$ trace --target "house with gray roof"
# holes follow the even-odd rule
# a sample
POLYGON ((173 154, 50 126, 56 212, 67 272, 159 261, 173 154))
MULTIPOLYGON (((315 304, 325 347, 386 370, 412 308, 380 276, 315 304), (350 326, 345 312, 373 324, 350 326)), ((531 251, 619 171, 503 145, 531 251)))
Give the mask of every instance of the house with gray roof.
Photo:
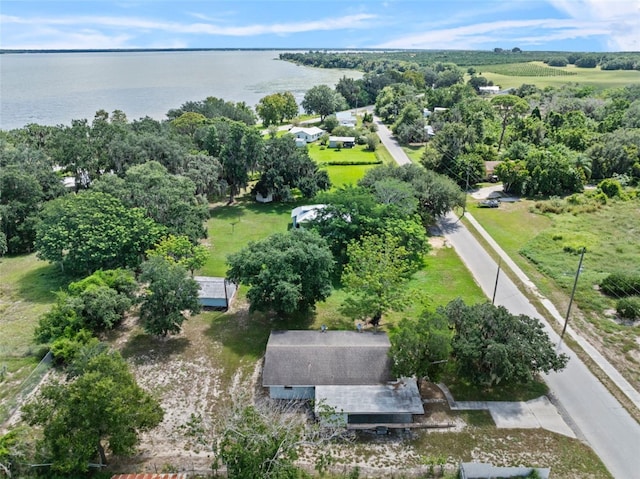
POLYGON ((269 390, 269 396, 274 399, 314 399, 316 405, 325 404, 335 411, 337 419, 343 424, 410 423, 412 415, 424 413, 420 396, 415 380, 392 381, 389 337, 383 332, 329 331, 307 331, 272 331, 268 341, 264 361, 262 384, 269 390))

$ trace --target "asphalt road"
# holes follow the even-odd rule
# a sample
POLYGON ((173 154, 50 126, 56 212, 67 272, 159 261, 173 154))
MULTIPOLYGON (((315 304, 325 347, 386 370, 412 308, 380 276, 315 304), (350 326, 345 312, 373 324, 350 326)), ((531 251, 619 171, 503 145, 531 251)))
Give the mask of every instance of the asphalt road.
MULTIPOLYGON (((616 479, 640 479, 640 426, 571 350, 562 344, 559 349, 570 357, 567 368, 561 372, 543 376, 550 389, 550 395, 578 436, 590 445, 616 479)), ((439 222, 445 236, 466 265, 489 299, 493 297, 498 265, 454 214, 450 213, 439 222)), ((500 274, 494 304, 505 306, 513 314, 524 314, 539 319, 553 342, 558 345, 560 339, 526 297, 505 274, 500 274)), ((379 137, 399 165, 411 162, 404 152, 391 137, 391 132, 377 119, 379 137)))
POLYGON ((382 143, 394 158, 397 164, 402 165, 411 163, 411 161, 404 151, 392 137, 392 133, 382 122, 378 117, 374 117, 374 120, 378 128, 378 135, 382 143))

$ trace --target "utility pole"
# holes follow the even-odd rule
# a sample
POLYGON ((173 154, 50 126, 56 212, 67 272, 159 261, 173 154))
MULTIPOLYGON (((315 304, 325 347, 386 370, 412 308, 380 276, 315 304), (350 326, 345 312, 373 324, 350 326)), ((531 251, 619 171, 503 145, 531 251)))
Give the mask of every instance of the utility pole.
POLYGON ((495 299, 497 291, 498 282, 501 266, 501 257, 499 260, 496 276, 493 294, 492 301, 492 306, 495 302, 495 299))
POLYGON ((576 272, 575 278, 571 295, 570 300, 567 311, 564 325, 560 336, 560 340, 558 345, 558 349, 562 342, 568 323, 570 313, 575 293, 582 265, 585 252, 587 248, 583 247, 582 250, 578 268, 576 272))
POLYGON ((467 165, 466 178, 465 197, 464 196, 463 210, 462 214, 459 219, 460 219, 465 216, 466 210, 467 196, 469 188, 470 165, 467 165))

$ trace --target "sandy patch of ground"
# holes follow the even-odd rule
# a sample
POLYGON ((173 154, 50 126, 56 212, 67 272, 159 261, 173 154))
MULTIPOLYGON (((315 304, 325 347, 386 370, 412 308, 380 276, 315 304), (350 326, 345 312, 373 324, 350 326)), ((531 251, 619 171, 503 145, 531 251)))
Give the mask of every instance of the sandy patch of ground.
POLYGON ((444 236, 429 236, 428 240, 431 247, 429 254, 435 255, 439 249, 446 248, 451 248, 451 246, 444 236))

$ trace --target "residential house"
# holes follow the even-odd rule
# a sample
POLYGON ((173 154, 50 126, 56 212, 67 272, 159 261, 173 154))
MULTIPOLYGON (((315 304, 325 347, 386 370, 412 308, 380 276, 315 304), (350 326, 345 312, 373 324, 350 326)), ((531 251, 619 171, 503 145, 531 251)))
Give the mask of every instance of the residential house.
POLYGON ((298 139, 302 139, 308 143, 316 141, 326 132, 320 128, 316 127, 293 127, 288 131, 298 139))
POLYGON ((357 122, 356 118, 351 111, 345 111, 336 113, 336 117, 338 121, 340 126, 346 126, 352 128, 356 126, 357 122))
POLYGON ((351 148, 355 146, 355 137, 351 137, 329 136, 329 148, 337 148, 339 144, 344 148, 351 148))
POLYGON ((237 284, 220 277, 216 277, 194 276, 194 280, 198 283, 200 288, 199 293, 199 302, 204 307, 219 309, 228 309, 234 300, 237 289, 237 284))
POLYGON ((316 414, 325 419, 335 420, 348 427, 355 428, 377 424, 411 424, 413 414, 425 414, 415 379, 391 380, 389 351, 390 343, 387 335, 381 332, 329 331, 324 329, 320 331, 272 331, 267 344, 263 372, 263 386, 269 389, 269 396, 274 399, 315 399, 316 414), (329 418, 324 418, 321 413, 325 405, 333 411, 329 418))
POLYGON ((294 228, 299 228, 303 222, 309 221, 316 218, 318 214, 318 212, 327 206, 323 204, 315 204, 313 205, 305 205, 298 207, 294 208, 291 212, 292 223, 294 228))
POLYGON ((500 92, 500 87, 498 86, 493 85, 491 86, 480 86, 478 89, 480 94, 496 94, 500 92))

